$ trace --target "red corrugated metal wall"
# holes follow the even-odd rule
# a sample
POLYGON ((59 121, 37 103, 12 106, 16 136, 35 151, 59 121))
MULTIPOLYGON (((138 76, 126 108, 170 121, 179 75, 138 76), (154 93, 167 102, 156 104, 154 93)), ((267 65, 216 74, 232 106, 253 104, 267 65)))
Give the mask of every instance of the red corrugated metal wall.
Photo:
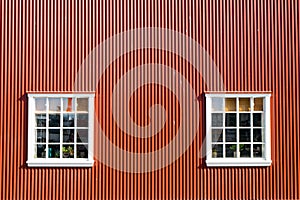
MULTIPOLYGON (((50 1, 12 1, 2 0, 0 13, 1 20, 0 121, 0 199, 65 199, 152 198, 244 199, 300 199, 300 168, 299 163, 300 129, 300 114, 299 24, 300 1, 192 1, 188 2, 176 1, 50 1), (196 40, 209 54, 218 68, 224 82, 224 89, 228 91, 272 91, 271 120, 272 166, 264 168, 207 168, 200 152, 205 129, 203 92, 207 89, 201 76, 192 65, 178 55, 153 48, 128 52, 111 64, 102 77, 97 88, 96 109, 101 126, 107 136, 114 144, 131 152, 151 152, 168 144, 176 134, 180 120, 179 102, 171 91, 159 85, 146 85, 135 92, 129 105, 130 112, 133 120, 141 126, 150 123, 149 112, 150 105, 159 104, 165 106, 167 123, 157 135, 147 139, 140 139, 124 134, 113 120, 110 108, 112 90, 117 81, 131 69, 140 64, 159 63, 170 66, 181 74, 192 86, 198 98, 200 118, 198 131, 194 142, 182 156, 170 165, 154 172, 142 173, 133 173, 121 172, 96 161, 93 168, 28 168, 26 164, 27 156, 27 91, 72 91, 76 74, 84 60, 92 50, 105 40, 118 33, 142 27, 159 27, 174 30, 196 40)), ((95 133, 95 153, 101 148, 98 139, 98 129, 95 133)), ((84 84, 83 89, 88 91, 95 89, 89 84, 84 84)), ((107 57, 114 56, 112 51, 106 53, 107 57)), ((94 79, 87 74, 86 79, 94 79)), ((162 42, 153 39, 153 43, 162 42)), ((169 38, 163 38, 163 43, 169 38)), ((171 78, 165 74, 165 79, 171 78)))

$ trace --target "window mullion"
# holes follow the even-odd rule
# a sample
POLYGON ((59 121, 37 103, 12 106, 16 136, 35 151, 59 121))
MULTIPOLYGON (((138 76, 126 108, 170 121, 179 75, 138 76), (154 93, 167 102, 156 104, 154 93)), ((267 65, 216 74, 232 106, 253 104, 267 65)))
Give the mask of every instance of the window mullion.
POLYGON ((235 139, 237 139, 236 143, 237 141, 236 146, 237 146, 236 150, 237 150, 236 154, 237 154, 236 158, 240 158, 240 152, 239 137, 239 131, 240 133, 239 126, 239 98, 236 98, 236 121, 237 119, 236 124, 237 124, 236 127, 237 138, 235 139))
POLYGON ((206 134, 206 141, 207 139, 206 147, 207 151, 206 156, 210 158, 212 157, 211 153, 209 152, 212 151, 212 141, 211 136, 212 138, 211 131, 212 133, 211 129, 212 131, 211 125, 212 127, 211 118, 212 120, 211 113, 211 98, 207 98, 206 101, 206 127, 207 125, 206 134))
POLYGON ((223 126, 222 124, 223 128, 222 126, 223 130, 223 158, 226 158, 226 143, 225 139, 226 139, 225 135, 226 131, 225 133, 226 130, 225 127, 226 129, 225 124, 225 119, 226 115, 225 108, 225 98, 223 98, 223 126))
POLYGON ((263 154, 264 158, 271 160, 270 136, 270 96, 266 97, 265 96, 263 103, 264 103, 263 110, 263 117, 264 121, 263 126, 264 136, 263 147, 264 145, 264 150, 263 154))
POLYGON ((250 108, 251 106, 250 113, 250 133, 251 139, 250 137, 251 141, 250 139, 251 142, 250 153, 251 158, 255 157, 253 155, 253 117, 254 103, 254 99, 252 96, 250 99, 250 108))
POLYGON ((46 153, 45 151, 46 155, 45 158, 48 158, 48 153, 49 143, 48 145, 49 137, 49 98, 46 98, 46 153))
POLYGON ((61 106, 60 111, 60 159, 59 157, 60 161, 63 157, 62 153, 63 155, 62 149, 63 143, 62 145, 63 141, 63 98, 60 98, 60 106, 61 104, 60 108, 61 106))
POLYGON ((78 105, 77 104, 77 99, 79 98, 74 98, 75 105, 74 116, 74 158, 77 158, 77 109, 78 105))

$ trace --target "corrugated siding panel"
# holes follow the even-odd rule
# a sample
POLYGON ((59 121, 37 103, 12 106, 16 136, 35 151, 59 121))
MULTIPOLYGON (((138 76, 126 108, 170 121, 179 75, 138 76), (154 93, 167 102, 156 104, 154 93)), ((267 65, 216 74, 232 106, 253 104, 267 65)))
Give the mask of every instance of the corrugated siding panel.
MULTIPOLYGON (((299 28, 300 22, 299 17, 300 1, 192 1, 188 2, 160 1, 13 1, 2 0, 0 13, 1 20, 0 119, 0 199, 80 199, 137 198, 185 198, 216 199, 300 199, 300 184, 299 147, 300 109, 299 28), (155 172, 138 174, 121 172, 96 162, 93 168, 30 168, 26 167, 27 153, 27 104, 26 91, 71 91, 75 80, 75 75, 83 61, 94 48, 106 39, 118 33, 140 27, 160 27, 174 30, 193 38, 208 52, 218 67, 224 81, 225 89, 229 91, 272 91, 271 127, 272 153, 272 166, 265 168, 206 168, 204 159, 199 158, 199 151, 205 133, 204 104, 203 93, 206 89, 204 80, 194 68, 183 59, 169 52, 151 49, 130 52, 115 61, 104 74, 97 89, 98 99, 96 106, 101 124, 107 135, 118 146, 132 152, 147 152, 167 145, 176 133, 176 127, 172 127, 172 122, 179 122, 179 105, 174 95, 167 88, 151 85, 138 90, 129 106, 134 120, 141 125, 149 123, 148 112, 151 105, 158 103, 165 106, 169 122, 155 138, 140 140, 125 134, 114 123, 109 105, 113 87, 120 77, 136 66, 142 63, 162 63, 170 66, 182 74, 191 84, 199 98, 200 119, 199 124, 199 131, 193 144, 179 159, 169 166, 155 172)), ((87 90, 94 90, 88 80, 80 89, 87 90)), ((102 147, 97 142, 98 137, 96 131, 95 140, 95 151, 102 147)), ((84 79, 91 80, 96 79, 88 73, 84 79)), ((106 52, 107 57, 113 56, 113 52, 106 52)), ((97 56, 93 62, 100 63, 97 56)), ((161 41, 153 40, 154 44, 161 41)), ((98 74, 97 70, 91 74, 98 74)))

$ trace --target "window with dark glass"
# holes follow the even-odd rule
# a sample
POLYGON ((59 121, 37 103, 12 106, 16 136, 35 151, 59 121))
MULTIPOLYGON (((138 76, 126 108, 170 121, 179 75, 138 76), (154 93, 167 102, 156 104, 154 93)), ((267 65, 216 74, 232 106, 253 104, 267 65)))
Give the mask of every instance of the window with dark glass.
POLYGON ((29 116, 34 118, 34 122, 29 124, 29 131, 34 133, 34 141, 29 141, 29 153, 30 157, 28 161, 29 165, 33 163, 35 166, 35 160, 41 159, 45 159, 52 163, 58 162, 62 163, 76 161, 83 162, 88 159, 91 160, 88 156, 93 154, 89 152, 92 141, 90 141, 93 127, 91 116, 93 116, 90 105, 93 101, 90 100, 90 96, 80 95, 61 95, 64 97, 59 97, 59 95, 33 95, 29 97, 31 102, 29 116))
MULTIPOLYGON (((269 138, 269 125, 269 121, 264 120, 267 114, 269 120, 269 109, 267 104, 265 99, 270 97, 269 96, 259 95, 222 95, 218 94, 216 95, 208 95, 207 112, 207 132, 208 142, 207 147, 208 151, 207 158, 208 163, 216 161, 224 162, 219 158, 228 159, 232 159, 247 158, 251 160, 253 158, 259 158, 264 159, 269 158, 269 152, 265 150, 270 148, 269 142, 265 142, 265 138, 269 138), (268 131, 268 135, 265 135, 267 130, 268 131)), ((233 164, 238 164, 239 161, 230 160, 233 164)))

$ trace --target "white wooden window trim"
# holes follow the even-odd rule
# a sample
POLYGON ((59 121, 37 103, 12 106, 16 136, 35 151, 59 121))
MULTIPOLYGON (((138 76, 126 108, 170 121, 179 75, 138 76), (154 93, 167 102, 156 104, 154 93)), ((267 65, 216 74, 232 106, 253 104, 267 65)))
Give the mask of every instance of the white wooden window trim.
MULTIPOLYGON (((259 166, 270 166, 272 162, 271 157, 270 129, 270 100, 271 94, 221 94, 217 93, 215 94, 206 94, 206 162, 207 166, 218 167, 228 167, 233 166, 240 167, 244 167, 248 166, 252 167, 259 166), (264 157, 260 158, 253 158, 251 150, 251 158, 212 158, 212 148, 211 127, 212 99, 213 98, 251 98, 250 103, 252 113, 253 109, 253 98, 260 98, 258 97, 264 98, 264 128, 263 126, 264 132, 264 157)), ((225 114, 224 116, 225 111, 223 111, 223 122, 225 124, 225 114)), ((225 143, 225 132, 223 132, 223 143, 225 143)), ((223 147, 223 155, 225 155, 225 144, 223 147)), ((237 113, 237 127, 239 126, 238 115, 237 113)), ((251 148, 254 142, 251 139, 251 148)), ((251 123, 252 123, 253 118, 251 114, 251 123)), ((236 106, 238 111, 238 101, 236 106)), ((223 102, 223 106, 225 107, 225 102, 223 102)), ((251 124, 251 129, 253 129, 253 125, 251 124)), ((239 135, 237 131, 237 137, 239 135)), ((223 124, 223 128, 225 125, 223 124)))
MULTIPOLYGON (((28 152, 28 156, 27 165, 30 167, 92 167, 94 162, 93 157, 93 151, 94 145, 93 147, 94 135, 94 94, 89 93, 85 93, 59 94, 60 93, 52 94, 42 94, 28 94, 28 152), (34 98, 40 98, 38 97, 51 98, 88 98, 88 154, 88 158, 60 158, 46 158, 34 158, 35 150, 34 142, 35 138, 35 102, 34 98)), ((77 138, 74 130, 74 151, 76 147, 76 142, 77 138)), ((46 131, 46 143, 48 140, 48 135, 46 131)), ((46 148, 46 155, 48 155, 48 148, 46 148)), ((62 140, 60 140, 60 146, 63 144, 62 140)), ((49 113, 47 108, 46 113, 49 113)), ((62 132, 59 136, 62 137, 62 132)), ((47 116, 47 120, 49 120, 47 116)), ((60 154, 62 153, 60 150, 60 154)), ((49 105, 49 103, 46 104, 49 105)), ((76 124, 76 118, 75 121, 76 124)))

